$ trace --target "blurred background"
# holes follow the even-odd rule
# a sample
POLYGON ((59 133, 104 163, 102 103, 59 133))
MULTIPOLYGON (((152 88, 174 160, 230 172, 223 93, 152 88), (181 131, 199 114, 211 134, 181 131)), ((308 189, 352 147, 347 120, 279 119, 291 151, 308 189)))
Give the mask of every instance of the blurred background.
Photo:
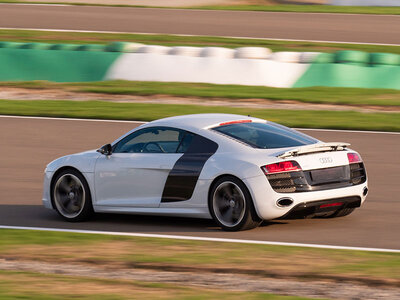
POLYGON ((212 299, 218 298, 291 299, 318 298, 341 299, 400 299, 399 221, 400 79, 400 0, 153 0, 0 0, 0 140, 3 148, 0 166, 0 299, 128 299, 145 298, 212 299), (223 232, 210 220, 141 216, 99 215, 89 223, 67 224, 41 206, 42 178, 46 164, 57 157, 99 147, 144 122, 175 115, 210 112, 231 113, 255 116, 296 128, 321 140, 349 142, 362 156, 368 170, 370 193, 364 206, 348 217, 337 219, 277 220, 247 232, 223 232), (115 236, 72 232, 36 231, 50 228, 115 233, 115 236), (33 228, 37 230, 15 230, 16 227, 33 228))

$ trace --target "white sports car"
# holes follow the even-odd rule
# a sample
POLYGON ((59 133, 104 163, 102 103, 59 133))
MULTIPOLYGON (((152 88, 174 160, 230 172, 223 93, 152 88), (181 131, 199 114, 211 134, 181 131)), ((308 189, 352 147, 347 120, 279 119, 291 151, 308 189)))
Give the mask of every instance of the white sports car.
POLYGON ((200 114, 167 118, 141 125, 110 144, 106 144, 99 149, 61 157, 48 164, 45 171, 43 201, 45 207, 54 209, 67 221, 83 221, 96 212, 144 214, 212 218, 224 229, 232 231, 249 229, 258 226, 262 220, 269 220, 284 217, 335 217, 347 215, 364 202, 368 193, 366 171, 360 154, 347 148, 347 143, 325 143, 299 132, 266 120, 238 115, 222 114, 200 114))

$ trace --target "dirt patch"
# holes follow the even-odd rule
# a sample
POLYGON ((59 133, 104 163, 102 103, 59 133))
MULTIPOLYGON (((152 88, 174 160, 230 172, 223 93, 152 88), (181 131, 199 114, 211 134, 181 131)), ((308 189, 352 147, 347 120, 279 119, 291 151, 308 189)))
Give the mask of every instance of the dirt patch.
MULTIPOLYGON (((151 270, 142 270, 133 268, 127 269, 115 269, 111 270, 106 267, 71 264, 50 263, 33 261, 13 261, 0 259, 0 270, 25 271, 47 274, 57 274, 99 279, 105 279, 148 282, 167 283, 172 283, 176 285, 194 286, 229 291, 264 292, 285 295, 293 295, 307 297, 319 297, 335 299, 400 299, 400 288, 372 287, 347 283, 339 283, 333 284, 329 281, 314 281, 305 283, 301 281, 259 278, 253 276, 224 273, 213 276, 197 272, 170 272, 151 270)), ((26 276, 20 283, 24 282, 32 288, 39 284, 41 289, 51 290, 56 288, 59 293, 70 293, 60 285, 44 279, 32 284, 26 276)), ((116 286, 111 284, 109 286, 102 284, 101 290, 105 292, 120 293, 126 293, 130 286, 116 286)), ((74 291, 80 291, 89 292, 98 288, 97 283, 74 285, 74 291)), ((9 276, 0 275, 0 280, 10 280, 9 276)))
MULTIPOLYGON (((183 245, 162 245, 158 247, 144 242, 135 244, 125 241, 112 241, 114 242, 96 243, 92 245, 62 245, 46 246, 32 245, 21 247, 15 247, 11 250, 4 249, 1 254, 1 258, 14 261, 38 261, 51 264, 62 263, 66 265, 81 264, 96 267, 103 267, 110 270, 129 269, 155 271, 214 274, 225 274, 250 275, 260 278, 267 278, 299 280, 329 280, 337 282, 350 282, 366 284, 377 286, 400 286, 400 280, 395 278, 368 276, 357 272, 348 272, 344 275, 333 271, 338 261, 322 254, 308 251, 304 253, 291 253, 284 256, 277 256, 275 252, 258 251, 252 259, 248 259, 241 248, 229 249, 213 248, 213 255, 210 255, 209 245, 200 246, 193 248, 183 245)), ((341 264, 357 264, 361 259, 353 257, 346 258, 340 257, 341 264)))
POLYGON ((3 250, 1 254, 2 258, 17 260, 39 260, 45 262, 63 262, 67 263, 84 262, 94 265, 100 265, 105 264, 109 267, 128 267, 171 270, 200 270, 217 273, 227 269, 237 273, 256 273, 262 276, 270 274, 277 277, 281 270, 282 276, 287 277, 289 273, 296 274, 301 269, 304 273, 311 272, 310 266, 314 268, 325 268, 334 266, 334 262, 319 255, 309 253, 284 256, 278 256, 274 253, 264 253, 250 260, 244 255, 238 247, 236 251, 233 250, 213 247, 213 256, 209 255, 210 250, 208 246, 200 246, 191 250, 188 246, 178 245, 165 245, 155 248, 153 244, 124 242, 122 241, 105 242, 92 245, 80 245, 68 246, 64 245, 46 246, 32 245, 21 247, 13 247, 12 251, 3 250), (259 268, 260 265, 268 265, 268 271, 259 268), (222 259, 226 256, 230 256, 230 260, 222 259))

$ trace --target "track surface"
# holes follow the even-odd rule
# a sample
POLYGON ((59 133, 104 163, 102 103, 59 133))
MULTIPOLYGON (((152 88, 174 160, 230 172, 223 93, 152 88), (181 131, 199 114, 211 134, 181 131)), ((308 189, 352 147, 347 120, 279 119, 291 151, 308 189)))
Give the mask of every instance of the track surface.
POLYGON ((271 222, 251 231, 231 233, 220 231, 212 221, 195 219, 117 215, 98 215, 91 222, 72 224, 63 222, 56 213, 41 206, 42 178, 45 165, 50 161, 60 156, 97 147, 114 139, 138 124, 132 123, 100 122, 67 120, 9 118, 0 117, 0 139, 2 143, 2 154, 0 158, 0 225, 29 226, 95 230, 171 234, 224 238, 245 239, 351 246, 400 249, 400 240, 398 236, 400 225, 398 218, 400 212, 399 189, 400 175, 399 169, 400 135, 388 134, 352 132, 306 131, 306 133, 326 141, 343 141, 350 142, 353 148, 360 151, 366 163, 369 177, 370 194, 364 206, 347 217, 335 219, 287 220, 271 222))
POLYGON ((155 33, 227 36, 265 38, 335 41, 371 43, 400 44, 400 16, 364 15, 291 13, 258 12, 218 11, 143 8, 72 6, 19 5, 5 4, 0 6, 0 27, 9 28, 55 29, 155 33))

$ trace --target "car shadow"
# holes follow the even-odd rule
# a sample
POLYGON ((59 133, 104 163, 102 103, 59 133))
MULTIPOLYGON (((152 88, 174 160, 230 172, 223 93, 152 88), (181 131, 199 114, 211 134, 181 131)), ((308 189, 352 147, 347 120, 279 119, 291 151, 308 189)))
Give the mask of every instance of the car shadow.
MULTIPOLYGON (((178 217, 160 216, 121 214, 109 214, 101 213, 95 214, 89 221, 73 223, 64 221, 54 210, 47 209, 40 205, 0 205, 0 225, 14 226, 55 228, 103 231, 129 232, 144 233, 167 233, 171 234, 182 233, 220 232, 222 231, 213 220, 205 219, 178 217)), ((259 226, 263 228, 273 226, 287 224, 283 221, 271 221, 269 222, 264 222, 259 226)))

